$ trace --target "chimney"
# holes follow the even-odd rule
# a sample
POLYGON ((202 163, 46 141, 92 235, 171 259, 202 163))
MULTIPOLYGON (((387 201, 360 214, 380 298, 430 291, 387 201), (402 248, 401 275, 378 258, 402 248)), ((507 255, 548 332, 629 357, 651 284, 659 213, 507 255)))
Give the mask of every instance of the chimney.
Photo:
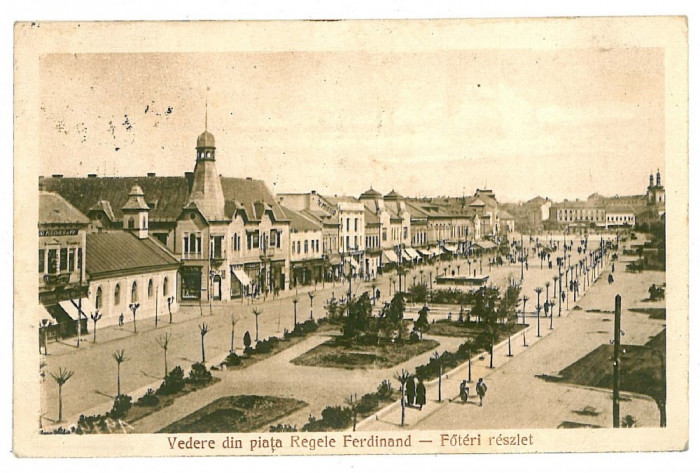
POLYGON ((194 173, 192 172, 185 172, 185 176, 187 183, 188 189, 188 193, 191 192, 193 184, 194 178, 194 173))
POLYGON ((156 173, 154 172, 148 172, 147 175, 148 178, 152 178, 156 177, 156 173))

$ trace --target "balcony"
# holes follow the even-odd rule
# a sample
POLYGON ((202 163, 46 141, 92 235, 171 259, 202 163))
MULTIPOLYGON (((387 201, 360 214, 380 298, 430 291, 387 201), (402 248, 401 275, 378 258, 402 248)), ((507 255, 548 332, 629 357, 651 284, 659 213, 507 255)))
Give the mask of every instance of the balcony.
POLYGON ((184 260, 199 260, 203 259, 203 256, 201 252, 199 253, 184 253, 181 255, 181 259, 184 260))

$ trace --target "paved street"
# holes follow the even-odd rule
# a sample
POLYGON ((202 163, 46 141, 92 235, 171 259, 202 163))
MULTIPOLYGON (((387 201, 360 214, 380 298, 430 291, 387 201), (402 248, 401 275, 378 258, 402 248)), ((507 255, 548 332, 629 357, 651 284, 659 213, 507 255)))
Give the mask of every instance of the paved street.
MULTIPOLYGON (((458 400, 459 383, 468 376, 466 366, 456 369, 443 383, 443 399, 452 398, 452 402, 437 403, 437 387, 435 381, 428 386, 428 404, 421 410, 407 409, 406 428, 428 430, 478 428, 558 428, 564 421, 612 427, 612 400, 610 391, 544 381, 535 376, 543 374, 556 376, 559 371, 612 338, 614 298, 617 293, 623 294, 622 327, 625 333, 623 344, 643 344, 663 329, 666 321, 650 319, 648 315, 626 310, 632 307, 663 307, 663 301, 654 303, 640 301, 648 296, 647 289, 652 283, 659 284, 664 282, 665 272, 648 272, 637 274, 615 271, 615 284, 608 285, 605 273, 591 288, 579 303, 583 310, 562 314, 562 318, 555 317, 554 331, 545 328, 540 339, 535 338, 532 324, 526 331, 528 347, 524 348, 521 339, 514 338, 514 358, 507 357, 507 345, 503 342, 494 353, 494 369, 488 369, 488 357, 473 360, 471 394, 468 404, 463 404, 458 400), (482 376, 489 388, 483 407, 479 407, 474 388, 476 380, 482 376), (586 311, 591 309, 609 311, 604 313, 586 311)), ((652 398, 625 392, 621 406, 621 416, 632 415, 638 426, 659 426, 659 412, 652 398)), ((358 426, 360 430, 390 430, 400 428, 400 406, 396 404, 358 426)))
MULTIPOLYGON (((260 339, 279 335, 293 325, 292 294, 286 293, 282 298, 214 304, 210 315, 209 305, 203 302, 201 317, 199 306, 183 306, 171 325, 167 323, 167 314, 160 319, 158 328, 154 328, 154 319, 137 318, 138 333, 134 335, 132 321, 128 318, 124 327, 98 327, 98 343, 92 344, 92 334, 85 336, 80 349, 75 349, 75 340, 50 344, 44 372, 55 371, 60 366, 75 371, 75 376, 63 387, 64 417, 71 424, 81 414, 103 413, 110 408, 116 391, 116 364, 111 355, 115 350, 124 349, 129 360, 122 365, 122 391, 137 399, 147 388, 159 385, 163 375, 163 352, 156 342, 157 336, 169 331, 172 335, 168 358, 169 369, 180 363, 187 372, 190 364, 201 360, 201 348, 198 324, 205 323, 212 327, 205 339, 208 365, 223 358, 230 348, 231 314, 239 319, 236 325, 236 349, 241 352, 243 333, 249 331, 255 338, 255 321, 251 311, 255 305, 263 310, 259 318, 260 339)), ((503 357, 505 346, 496 351, 496 369, 489 373, 489 404, 481 409, 484 425, 488 424, 487 411, 495 409, 503 402, 514 407, 508 416, 491 416, 492 421, 501 418, 518 424, 539 425, 553 420, 539 414, 541 409, 516 409, 532 397, 554 415, 552 396, 566 409, 572 405, 579 389, 542 381, 532 382, 534 374, 553 374, 605 340, 610 334, 599 333, 604 314, 578 312, 572 317, 554 317, 555 332, 536 342, 534 327, 535 287, 551 280, 555 270, 539 269, 539 264, 530 258, 529 270, 525 271, 523 290, 530 298, 527 309, 530 326, 526 334, 529 348, 521 353, 522 338, 512 340, 516 356, 510 359, 503 357), (514 385, 526 385, 528 389, 521 393, 514 385), (528 383, 511 383, 520 377, 528 383), (534 424, 527 416, 539 419, 534 424), (586 336, 579 337, 583 326, 586 336)), ((382 379, 390 379, 403 367, 410 370, 428 360, 431 352, 416 357, 399 366, 382 370, 350 370, 295 366, 289 361, 325 340, 324 335, 315 335, 287 350, 242 370, 216 372, 222 381, 209 388, 178 399, 170 406, 135 423, 136 432, 153 432, 224 395, 243 394, 266 394, 293 397, 306 401, 309 406, 280 421, 302 426, 310 415, 318 416, 325 405, 341 404, 346 396, 374 391, 382 379)), ((443 403, 438 410, 428 405, 418 420, 411 409, 407 422, 426 428, 456 421, 464 417, 462 412, 450 412, 452 408, 468 409, 474 407, 443 403)), ((587 309, 590 301, 611 300, 606 291, 645 291, 651 282, 636 283, 626 282, 628 276, 618 270, 616 283, 609 287, 602 277, 591 293, 599 291, 602 297, 588 295, 579 305, 587 309)), ((45 425, 52 425, 56 415, 57 387, 47 375, 42 392, 45 425)), ((325 301, 333 294, 339 298, 347 289, 347 285, 317 285, 313 303, 316 318, 322 313, 325 301)), ((485 263, 482 267, 493 283, 504 286, 510 278, 520 279, 520 264, 491 269, 485 263)), ((365 429, 386 429, 398 418, 390 409, 379 417, 377 425, 370 422, 363 425, 365 429)), ((460 263, 460 274, 466 273, 467 262, 460 260, 423 268, 423 278, 427 281, 429 271, 437 272, 448 266, 453 269, 460 263)), ((310 316, 310 298, 300 289, 297 313, 301 322, 310 316)), ((444 397, 456 395, 458 382, 464 376, 458 372, 444 384, 444 397)), ((645 319, 648 333, 660 330, 658 321, 647 322, 644 314, 625 313, 625 320, 645 319)), ((441 343, 439 350, 455 350, 461 342, 459 338, 433 337, 441 343)), ((384 299, 390 298, 389 274, 376 281, 384 299)), ((586 390, 590 405, 598 406, 607 394, 586 390)), ((663 281, 663 273, 644 273, 630 277, 654 278, 656 283, 663 281)), ((409 286, 421 277, 417 267, 406 278, 409 286)), ((360 293, 370 289, 370 283, 353 284, 353 292, 360 293)), ((643 339, 646 334, 628 329, 628 337, 643 339)), ((549 319, 541 318, 542 335, 548 334, 549 319)), ((485 376, 484 367, 476 366, 473 377, 485 376)), ((640 419, 650 418, 652 413, 640 414, 640 419)), ((597 248, 597 242, 590 241, 590 249, 597 248)), ((574 237, 574 249, 579 244, 574 237)))

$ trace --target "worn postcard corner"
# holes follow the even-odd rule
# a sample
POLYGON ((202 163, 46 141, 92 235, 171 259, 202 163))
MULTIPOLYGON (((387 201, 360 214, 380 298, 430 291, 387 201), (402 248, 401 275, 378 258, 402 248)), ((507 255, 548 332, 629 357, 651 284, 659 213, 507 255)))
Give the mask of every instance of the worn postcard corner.
POLYGON ((615 18, 300 22, 28 22, 15 24, 15 174, 14 453, 22 457, 413 454, 668 451, 688 449, 688 128, 687 19, 683 17, 619 17, 615 18))

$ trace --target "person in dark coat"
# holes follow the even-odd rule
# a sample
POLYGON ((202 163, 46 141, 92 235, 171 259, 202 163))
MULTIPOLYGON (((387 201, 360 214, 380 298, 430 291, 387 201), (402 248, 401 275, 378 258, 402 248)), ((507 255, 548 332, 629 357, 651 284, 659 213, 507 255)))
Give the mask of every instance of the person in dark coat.
POLYGON ((411 406, 414 404, 416 395, 416 387, 415 382, 413 377, 410 377, 406 383, 406 398, 407 405, 411 406))
POLYGON ((483 378, 479 378, 479 379, 476 386, 476 392, 479 397, 480 403, 479 405, 482 406, 483 402, 483 397, 484 399, 487 389, 487 385, 483 382, 483 378))
POLYGON ((423 380, 419 380, 419 383, 417 387, 416 398, 416 402, 419 406, 419 409, 422 410, 423 405, 427 404, 426 403, 426 389, 424 383, 423 385, 423 380))
POLYGON ((463 403, 467 402, 468 401, 469 391, 469 387, 467 386, 467 382, 468 381, 464 380, 460 383, 460 389, 459 387, 460 393, 460 398, 463 403))

